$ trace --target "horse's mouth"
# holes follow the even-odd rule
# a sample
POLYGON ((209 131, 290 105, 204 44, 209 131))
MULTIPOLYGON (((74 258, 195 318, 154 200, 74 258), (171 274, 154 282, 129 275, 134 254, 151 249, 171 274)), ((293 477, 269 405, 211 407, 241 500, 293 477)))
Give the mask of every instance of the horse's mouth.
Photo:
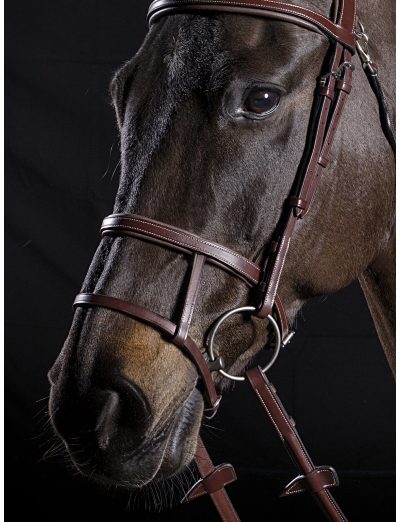
POLYGON ((203 410, 203 397, 196 387, 176 415, 155 433, 148 436, 140 446, 126 453, 118 452, 116 443, 106 454, 100 454, 97 450, 95 455, 88 459, 72 449, 68 448, 69 454, 77 469, 86 476, 102 484, 119 486, 130 489, 142 488, 151 482, 157 482, 175 476, 188 466, 193 459, 197 446, 198 432, 200 427, 203 410))

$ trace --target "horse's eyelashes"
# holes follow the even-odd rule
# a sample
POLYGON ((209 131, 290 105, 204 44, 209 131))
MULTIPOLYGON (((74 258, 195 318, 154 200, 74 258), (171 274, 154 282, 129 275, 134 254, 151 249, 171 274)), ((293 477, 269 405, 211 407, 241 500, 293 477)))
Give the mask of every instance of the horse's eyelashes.
POLYGON ((279 103, 280 97, 277 93, 270 90, 263 89, 261 90, 254 90, 249 93, 246 98, 244 104, 244 111, 260 115, 266 115, 270 113, 276 109, 279 103))

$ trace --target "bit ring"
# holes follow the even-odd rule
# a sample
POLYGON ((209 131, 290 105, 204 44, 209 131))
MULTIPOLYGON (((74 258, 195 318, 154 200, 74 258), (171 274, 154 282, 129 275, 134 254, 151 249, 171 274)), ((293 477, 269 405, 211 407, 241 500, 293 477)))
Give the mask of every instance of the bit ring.
MULTIPOLYGON (((215 336, 219 328, 224 321, 231 316, 237 313, 249 311, 255 311, 256 308, 252 306, 243 306, 231 310, 222 315, 218 320, 210 332, 210 336, 207 347, 209 357, 211 361, 215 361, 214 348, 214 342, 215 336)), ((274 318, 270 315, 268 315, 268 319, 273 328, 276 337, 275 342, 275 346, 273 354, 269 362, 262 370, 263 374, 272 367, 278 356, 281 346, 281 333, 278 325, 274 318)), ((222 369, 219 369, 218 372, 223 376, 231 380, 238 381, 244 381, 246 377, 232 375, 226 372, 222 369)))

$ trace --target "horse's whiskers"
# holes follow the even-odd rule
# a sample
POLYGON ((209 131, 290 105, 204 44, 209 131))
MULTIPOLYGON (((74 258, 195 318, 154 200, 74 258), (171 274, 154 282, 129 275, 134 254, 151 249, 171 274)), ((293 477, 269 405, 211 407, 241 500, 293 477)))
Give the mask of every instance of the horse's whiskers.
POLYGON ((49 449, 45 451, 45 452, 39 461, 40 462, 44 461, 50 458, 61 456, 65 456, 65 447, 63 443, 55 442, 49 449))

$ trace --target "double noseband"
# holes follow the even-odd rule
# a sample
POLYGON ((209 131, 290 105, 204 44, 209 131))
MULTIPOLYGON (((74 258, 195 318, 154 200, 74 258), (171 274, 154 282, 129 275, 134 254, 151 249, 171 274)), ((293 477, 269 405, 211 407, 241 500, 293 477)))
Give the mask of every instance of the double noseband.
MULTIPOLYGON (((224 362, 222 357, 215 358, 213 352, 213 335, 209 351, 210 356, 206 358, 188 334, 202 276, 205 262, 212 263, 241 279, 250 286, 258 285, 262 277, 262 271, 258 265, 230 249, 186 231, 142 216, 127 214, 114 214, 104 219, 101 230, 103 236, 120 236, 124 235, 139 238, 192 256, 191 274, 179 323, 175 324, 163 317, 140 306, 116 298, 98 294, 82 293, 75 298, 74 307, 100 306, 118 311, 151 325, 160 330, 173 343, 185 352, 196 365, 204 384, 207 403, 206 410, 212 413, 206 417, 211 418, 217 411, 221 397, 217 395, 211 374, 214 370, 223 372, 224 362)), ((273 307, 277 321, 269 314, 269 320, 273 326, 278 341, 273 358, 275 361, 281 342, 286 345, 293 333, 289 332, 285 311, 278 296, 273 307)), ((226 317, 226 313, 214 327, 214 335, 217 328, 226 317)), ((235 380, 244 380, 243 377, 229 376, 235 380)))
MULTIPOLYGON (((314 466, 294 426, 294 421, 287 415, 272 385, 264 375, 276 359, 280 348, 288 343, 293 335, 289 330, 285 312, 277 291, 286 256, 297 221, 306 216, 312 203, 319 180, 328 163, 329 153, 346 99, 351 90, 352 69, 351 58, 358 48, 365 70, 387 120, 383 129, 394 151, 394 133, 377 75, 377 69, 370 59, 363 26, 356 33, 356 11, 355 0, 334 0, 332 20, 305 8, 276 0, 156 0, 149 6, 148 21, 151 25, 164 16, 177 13, 218 12, 233 12, 275 18, 299 25, 326 36, 331 43, 329 69, 318 81, 307 141, 304 165, 297 175, 292 192, 287 201, 271 242, 264 249, 255 261, 248 260, 233 250, 187 231, 141 216, 129 214, 113 214, 104 219, 101 230, 103 236, 132 236, 191 256, 191 272, 180 319, 177 324, 143 307, 109 296, 85 293, 77 295, 73 307, 101 306, 122 313, 146 323, 161 331, 169 341, 179 347, 196 365, 204 386, 207 416, 211 417, 216 413, 221 399, 215 389, 212 372, 218 371, 226 378, 245 381, 245 377, 231 375, 225 371, 223 358, 214 356, 214 340, 221 323, 234 314, 244 312, 267 320, 275 336, 275 347, 271 360, 265 368, 253 368, 246 375, 301 474, 285 488, 282 496, 310 490, 329 521, 347 522, 327 488, 339 484, 334 468, 314 466), (254 289, 251 302, 223 314, 213 327, 209 336, 208 353, 201 350, 188 334, 205 263, 211 263, 240 279, 254 289)), ((214 467, 200 439, 195 459, 202 477, 185 496, 185 501, 209 493, 224 521, 238 522, 239 518, 228 498, 224 486, 236 478, 233 468, 227 464, 214 467)))

